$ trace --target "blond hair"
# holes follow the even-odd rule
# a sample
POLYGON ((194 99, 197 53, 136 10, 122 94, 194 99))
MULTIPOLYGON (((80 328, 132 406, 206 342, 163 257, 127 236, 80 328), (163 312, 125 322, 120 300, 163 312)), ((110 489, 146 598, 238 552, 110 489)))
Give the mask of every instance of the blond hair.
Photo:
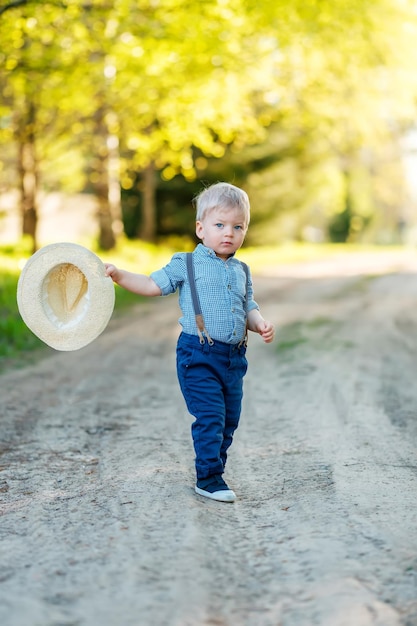
POLYGON ((216 208, 225 209, 238 207, 242 211, 246 226, 248 226, 250 219, 250 203, 247 193, 241 189, 231 184, 224 182, 218 182, 204 189, 194 198, 194 202, 196 209, 196 221, 202 221, 210 211, 216 208))

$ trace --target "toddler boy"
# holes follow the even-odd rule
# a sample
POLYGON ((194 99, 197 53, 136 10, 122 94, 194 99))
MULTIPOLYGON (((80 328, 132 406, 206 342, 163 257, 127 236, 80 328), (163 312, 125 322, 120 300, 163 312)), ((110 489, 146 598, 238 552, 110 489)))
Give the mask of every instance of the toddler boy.
POLYGON ((263 318, 253 297, 252 281, 249 268, 234 257, 243 243, 250 220, 250 204, 246 192, 231 184, 219 182, 203 190, 196 198, 196 234, 201 241, 191 255, 176 253, 165 267, 148 276, 125 271, 106 263, 106 273, 120 286, 135 293, 146 296, 168 295, 179 289, 179 300, 182 316, 179 320, 182 330, 177 343, 177 376, 188 410, 195 419, 192 425, 192 435, 195 453, 196 482, 195 491, 200 495, 222 502, 233 502, 237 497, 223 479, 228 450, 239 422, 243 393, 243 378, 247 371, 246 348, 246 330, 259 333, 266 343, 272 342, 274 335, 274 325, 263 318))

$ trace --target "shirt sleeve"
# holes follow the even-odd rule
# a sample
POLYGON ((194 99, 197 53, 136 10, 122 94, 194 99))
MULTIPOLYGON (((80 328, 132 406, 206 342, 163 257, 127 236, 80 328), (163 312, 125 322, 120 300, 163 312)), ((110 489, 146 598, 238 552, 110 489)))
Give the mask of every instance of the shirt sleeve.
POLYGON ((251 272, 249 268, 248 283, 246 296, 247 302, 247 312, 249 312, 255 309, 259 310, 259 306, 257 302, 254 300, 253 295, 253 286, 251 272))
POLYGON ((186 265, 184 255, 183 253, 176 253, 168 264, 162 268, 151 273, 150 276, 161 290, 162 295, 165 296, 176 292, 176 291, 184 282, 186 275, 186 265))

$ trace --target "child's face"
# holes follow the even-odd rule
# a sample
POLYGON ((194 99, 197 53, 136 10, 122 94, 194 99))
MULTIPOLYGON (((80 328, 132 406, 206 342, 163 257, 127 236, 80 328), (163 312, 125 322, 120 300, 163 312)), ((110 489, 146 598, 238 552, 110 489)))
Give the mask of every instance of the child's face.
POLYGON ((238 250, 243 243, 247 229, 243 213, 238 207, 233 207, 224 209, 216 208, 208 212, 202 221, 196 221, 196 234, 198 238, 202 240, 203 244, 209 248, 213 249, 217 256, 225 260, 238 250))

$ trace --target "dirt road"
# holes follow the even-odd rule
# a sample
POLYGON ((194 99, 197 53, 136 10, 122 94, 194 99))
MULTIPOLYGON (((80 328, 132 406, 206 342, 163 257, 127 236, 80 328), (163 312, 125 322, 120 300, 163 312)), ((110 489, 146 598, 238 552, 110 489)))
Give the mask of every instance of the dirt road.
POLYGON ((417 279, 414 257, 398 263, 376 264, 371 271, 335 260, 328 272, 318 267, 270 269, 269 275, 256 278, 255 294, 264 312, 280 328, 275 344, 266 347, 258 336, 251 335, 242 420, 231 451, 226 478, 239 497, 235 504, 216 503, 197 496, 193 491, 194 471, 189 418, 174 375, 178 311, 176 297, 153 300, 118 319, 91 345, 75 353, 51 353, 36 365, 0 376, 0 625, 7 626, 417 626, 417 279))

